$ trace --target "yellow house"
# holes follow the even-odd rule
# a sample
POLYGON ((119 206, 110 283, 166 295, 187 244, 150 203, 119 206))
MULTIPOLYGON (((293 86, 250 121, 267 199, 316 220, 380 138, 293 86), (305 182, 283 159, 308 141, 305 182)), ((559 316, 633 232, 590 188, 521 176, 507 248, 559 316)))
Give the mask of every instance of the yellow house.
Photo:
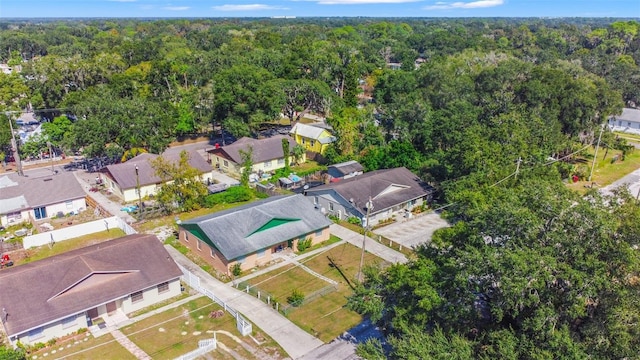
MULTIPOLYGON (((151 196, 155 196, 163 183, 161 179, 155 174, 155 170, 150 161, 160 156, 171 162, 179 162, 179 153, 166 153, 162 155, 143 153, 123 163, 106 166, 104 173, 103 181, 108 189, 125 202, 131 202, 151 196)), ((192 150, 189 154, 189 165, 199 170, 201 174, 200 181, 207 183, 212 182, 212 168, 201 155, 192 150)))
MULTIPOLYGON (((251 148, 252 156, 252 173, 271 173, 277 170, 285 167, 285 154, 283 153, 282 140, 284 139, 288 142, 289 150, 289 163, 293 163, 293 159, 290 155, 296 145, 295 141, 291 137, 279 135, 263 139, 256 139, 244 137, 229 145, 221 147, 217 146, 215 148, 207 150, 211 159, 212 165, 221 170, 235 176, 240 176, 242 172, 242 156, 241 152, 248 152, 251 148)), ((303 163, 306 159, 304 153, 301 160, 303 163)))
POLYGON ((322 154, 330 144, 337 139, 326 129, 322 127, 300 123, 296 123, 290 131, 291 136, 295 139, 295 142, 303 146, 308 151, 322 154))

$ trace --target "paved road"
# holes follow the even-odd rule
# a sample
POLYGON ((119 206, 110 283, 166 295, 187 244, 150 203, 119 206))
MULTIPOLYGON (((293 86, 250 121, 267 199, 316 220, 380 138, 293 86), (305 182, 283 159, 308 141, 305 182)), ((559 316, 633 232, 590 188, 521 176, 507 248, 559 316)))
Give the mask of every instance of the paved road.
POLYGON ((287 353, 292 359, 298 359, 324 343, 298 327, 282 315, 260 300, 252 296, 227 285, 208 274, 174 248, 166 245, 167 250, 176 262, 200 277, 200 285, 212 291, 219 298, 239 312, 277 342, 287 353))
POLYGON ((612 190, 619 187, 624 186, 628 186, 630 193, 634 196, 638 196, 640 193, 640 169, 638 169, 620 179, 615 181, 611 184, 606 186, 601 189, 601 192, 606 195, 610 195, 612 190))
POLYGON ((359 324, 331 342, 315 349, 303 356, 302 360, 353 360, 361 358, 354 353, 357 345, 371 338, 378 338, 384 344, 385 342, 380 329, 367 320, 359 324))
MULTIPOLYGON (((379 257, 389 262, 396 263, 404 263, 408 261, 405 255, 386 246, 373 239, 366 237, 365 248, 366 251, 379 257)), ((351 230, 337 224, 332 224, 330 228, 331 233, 344 240, 358 247, 362 248, 363 239, 363 235, 351 230)))
POLYGON ((394 223, 374 230, 375 233, 388 238, 407 247, 413 247, 423 243, 429 243, 435 230, 449 226, 448 222, 441 218, 439 214, 432 213, 422 215, 403 221, 394 223))

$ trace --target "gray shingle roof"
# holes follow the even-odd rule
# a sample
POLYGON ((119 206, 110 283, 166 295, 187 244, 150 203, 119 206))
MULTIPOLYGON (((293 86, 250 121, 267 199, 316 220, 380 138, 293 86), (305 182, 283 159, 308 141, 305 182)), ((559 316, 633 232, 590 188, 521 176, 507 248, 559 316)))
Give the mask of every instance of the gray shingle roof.
POLYGON ((301 236, 327 227, 332 223, 301 194, 288 196, 279 196, 270 198, 183 222, 181 226, 199 238, 220 251, 226 259, 232 260, 301 236))
POLYGON ((136 234, 71 251, 34 262, 0 270, 0 306, 9 314, 4 325, 9 336, 21 333, 67 317, 139 291, 179 277, 183 275, 155 235, 143 234, 136 234))
POLYGON ((366 204, 371 196, 373 207, 371 214, 381 212, 396 205, 402 204, 408 201, 429 195, 433 190, 432 188, 422 181, 417 176, 407 169, 403 167, 398 168, 377 170, 337 182, 312 188, 306 191, 308 196, 314 196, 315 193, 321 192, 332 191, 347 201, 353 200, 354 205, 362 214, 366 214, 366 204), (396 191, 388 191, 395 187, 396 191))
MULTIPOLYGON (((151 160, 156 159, 160 155, 145 153, 137 156, 123 163, 119 164, 107 165, 106 170, 118 185, 123 189, 131 189, 137 187, 136 178, 136 165, 138 168, 138 174, 140 186, 163 183, 161 179, 155 175, 155 170, 151 165, 151 160)), ((189 165, 197 169, 202 173, 211 172, 212 168, 201 155, 194 151, 189 152, 189 165)), ((175 152, 170 153, 165 153, 161 155, 164 159, 171 162, 177 163, 180 158, 180 154, 175 152)))
POLYGON ((630 121, 638 123, 640 123, 640 109, 624 108, 621 115, 615 116, 613 117, 617 120, 630 121))
POLYGON ((362 165, 356 161, 352 160, 346 162, 330 165, 328 166, 328 170, 329 174, 335 177, 341 177, 353 173, 358 172, 362 172, 364 169, 362 165))
POLYGON ((323 128, 311 125, 300 123, 296 123, 290 131, 289 134, 296 134, 308 138, 318 140, 323 144, 332 142, 336 140, 335 137, 330 137, 319 139, 323 132, 328 130, 323 128))
MULTIPOLYGON (((72 173, 63 172, 57 174, 41 177, 25 177, 14 174, 3 175, 8 178, 0 181, 1 183, 8 186, 0 188, 0 201, 8 201, 17 204, 16 199, 22 197, 29 208, 38 207, 84 198, 86 194, 72 173), (12 183, 16 185, 9 185, 12 183)), ((1 214, 6 212, 0 211, 1 214)), ((1 208, 5 208, 4 204, 1 208)))
POLYGON ((259 163, 271 160, 279 159, 284 157, 282 146, 282 139, 286 139, 289 143, 289 152, 296 146, 295 140, 287 136, 278 135, 269 138, 261 139, 256 139, 244 137, 229 145, 216 149, 211 149, 207 152, 214 153, 221 153, 226 154, 226 157, 238 164, 242 163, 242 158, 239 150, 246 151, 251 147, 253 150, 252 157, 253 163, 259 163))

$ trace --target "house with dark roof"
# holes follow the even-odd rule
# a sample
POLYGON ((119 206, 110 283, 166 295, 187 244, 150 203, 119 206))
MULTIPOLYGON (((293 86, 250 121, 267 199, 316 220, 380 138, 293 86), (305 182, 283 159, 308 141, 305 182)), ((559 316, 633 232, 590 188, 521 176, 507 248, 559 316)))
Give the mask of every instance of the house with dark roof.
POLYGON ((240 264, 242 271, 266 264, 273 259, 273 254, 287 248, 296 250, 300 240, 310 239, 313 245, 329 239, 331 222, 299 193, 298 195, 278 196, 182 222, 179 226, 179 241, 221 273, 230 274, 235 264, 240 264))
POLYGON ((624 108, 622 114, 610 116, 608 120, 608 124, 611 130, 614 131, 626 132, 640 134, 640 109, 624 108))
POLYGON ((329 176, 330 181, 334 182, 339 181, 343 179, 347 179, 351 177, 363 174, 364 170, 363 166, 356 161, 352 160, 346 162, 330 165, 328 166, 327 173, 329 176))
POLYGON ((295 140, 299 144, 305 148, 305 150, 322 154, 331 143, 336 141, 336 137, 331 134, 328 129, 319 126, 315 126, 312 124, 306 124, 298 122, 292 128, 289 133, 295 140))
POLYGON ((135 234, 74 250, 34 262, 5 269, 0 272, 0 307, 2 311, 2 324, 9 340, 15 346, 19 340, 23 344, 45 343, 50 339, 74 333, 79 329, 91 326, 100 317, 106 322, 113 317, 123 318, 130 313, 181 294, 180 277, 182 273, 156 236, 147 234, 135 234))
MULTIPOLYGON (((289 156, 289 162, 292 162, 291 154, 296 143, 293 139, 287 136, 278 135, 272 137, 261 139, 256 139, 244 137, 229 145, 225 146, 216 146, 215 148, 206 150, 211 158, 212 163, 217 168, 232 175, 239 176, 243 170, 241 152, 246 152, 251 151, 252 155, 252 173, 271 173, 277 170, 285 167, 285 156, 289 156), (283 138, 289 143, 289 154, 284 154, 282 143, 283 138)), ((301 161, 305 161, 306 157, 302 157, 301 161)))
POLYGON ((22 176, 13 173, 0 176, 0 224, 5 226, 28 221, 32 219, 37 220, 49 218, 63 214, 75 213, 86 209, 86 194, 80 184, 72 173, 58 173, 40 177, 22 176))
MULTIPOLYGON (((140 198, 145 198, 156 195, 163 183, 162 179, 155 174, 157 173, 150 162, 160 156, 169 162, 178 163, 180 157, 179 153, 172 152, 160 155, 145 153, 139 155, 123 163, 109 165, 103 170, 104 177, 104 181, 108 189, 125 202, 129 202, 136 201, 140 198)), ((199 154, 195 151, 188 152, 189 158, 189 165, 200 172, 200 181, 209 184, 213 182, 211 165, 199 154)))
POLYGON ((431 200, 433 189, 404 167, 390 169, 377 170, 336 182, 308 189, 305 193, 308 201, 325 213, 335 216, 340 219, 346 219, 352 217, 359 218, 365 225, 368 205, 371 201, 369 220, 370 225, 374 225, 395 215, 409 216, 412 209, 431 200))

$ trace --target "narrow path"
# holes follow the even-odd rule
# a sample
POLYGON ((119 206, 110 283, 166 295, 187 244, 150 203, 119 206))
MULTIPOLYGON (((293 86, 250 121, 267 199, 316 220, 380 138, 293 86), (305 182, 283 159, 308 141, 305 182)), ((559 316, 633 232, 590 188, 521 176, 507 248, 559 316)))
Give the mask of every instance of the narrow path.
MULTIPOLYGON (((375 255, 391 263, 405 263, 408 261, 407 257, 403 254, 384 245, 373 239, 366 237, 365 240, 365 250, 370 253, 375 255)), ((337 224, 331 224, 330 229, 331 233, 356 246, 362 248, 363 244, 363 235, 337 224)))
POLYGON ((113 336, 119 343, 139 360, 152 360, 152 358, 130 340, 120 331, 116 329, 110 331, 113 336))

